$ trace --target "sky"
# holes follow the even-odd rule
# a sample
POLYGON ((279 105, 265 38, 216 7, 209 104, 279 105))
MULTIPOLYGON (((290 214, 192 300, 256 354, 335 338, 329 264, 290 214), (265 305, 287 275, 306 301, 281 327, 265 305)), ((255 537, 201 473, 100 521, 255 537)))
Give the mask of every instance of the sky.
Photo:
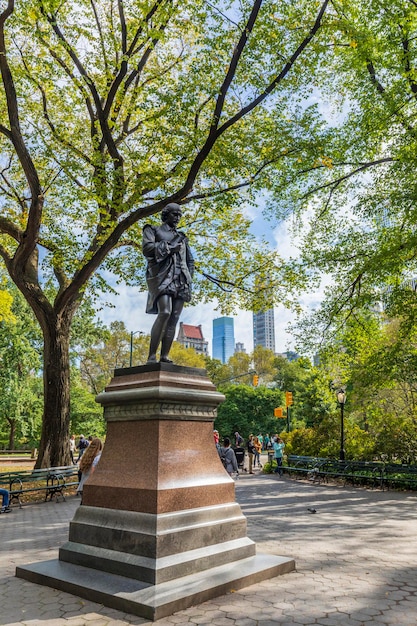
MULTIPOLYGON (((140 331, 149 334, 156 316, 145 313, 147 292, 139 292, 137 288, 123 285, 117 285, 118 296, 106 294, 101 303, 108 302, 114 305, 103 307, 99 313, 100 318, 107 326, 113 321, 122 321, 129 332, 139 333, 140 331)), ((253 220, 253 233, 257 236, 264 236, 274 248, 278 249, 281 256, 287 258, 296 256, 298 242, 291 235, 288 222, 282 222, 271 229, 271 224, 260 217, 261 211, 254 212, 250 216, 253 220)), ((209 343, 209 353, 212 357, 212 320, 223 315, 215 309, 216 303, 185 307, 180 319, 183 323, 197 326, 201 324, 204 337, 209 343)), ((287 328, 289 323, 294 320, 294 314, 281 306, 277 306, 274 310, 275 332, 275 347, 278 354, 295 348, 294 340, 287 328)), ((243 343, 247 354, 253 351, 253 315, 251 311, 241 311, 237 314, 233 315, 235 342, 243 343)), ((322 295, 320 291, 312 293, 300 295, 300 302, 303 307, 310 309, 316 306, 320 302, 322 295)))

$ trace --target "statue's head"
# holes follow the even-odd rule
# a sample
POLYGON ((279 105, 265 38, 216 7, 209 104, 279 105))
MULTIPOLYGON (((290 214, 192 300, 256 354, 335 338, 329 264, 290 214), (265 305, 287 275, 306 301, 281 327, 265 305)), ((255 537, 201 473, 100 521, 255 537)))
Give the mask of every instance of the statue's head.
POLYGON ((161 218, 162 222, 166 222, 168 215, 172 212, 178 212, 182 213, 182 211, 180 205, 176 203, 170 203, 164 207, 161 213, 161 218))

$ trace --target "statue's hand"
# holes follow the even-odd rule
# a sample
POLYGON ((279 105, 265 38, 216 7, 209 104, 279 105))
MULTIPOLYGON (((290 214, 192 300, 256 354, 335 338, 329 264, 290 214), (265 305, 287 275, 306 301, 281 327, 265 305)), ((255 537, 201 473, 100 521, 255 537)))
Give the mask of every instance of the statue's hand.
POLYGON ((181 247, 181 241, 180 243, 174 244, 170 244, 170 249, 172 253, 175 253, 180 251, 181 247))
POLYGON ((185 235, 179 234, 178 234, 175 239, 172 240, 169 244, 170 248, 173 253, 178 252, 180 251, 182 244, 186 239, 185 235))

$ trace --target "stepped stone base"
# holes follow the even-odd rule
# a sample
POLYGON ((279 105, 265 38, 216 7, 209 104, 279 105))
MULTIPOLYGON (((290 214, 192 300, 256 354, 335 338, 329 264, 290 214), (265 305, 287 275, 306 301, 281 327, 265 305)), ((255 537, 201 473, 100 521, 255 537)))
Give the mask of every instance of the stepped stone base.
POLYGON ((70 524, 69 539, 59 550, 59 559, 20 567, 15 571, 18 577, 66 591, 102 603, 107 606, 154 620, 227 592, 293 570, 294 560, 276 556, 256 555, 256 545, 246 535, 246 519, 235 500, 234 483, 223 467, 213 442, 213 423, 217 407, 224 399, 202 370, 165 364, 153 364, 125 370, 117 370, 111 383, 97 399, 104 407, 104 415, 108 423, 106 443, 98 465, 85 484, 82 503, 70 524))
POLYGON ((154 585, 147 584, 134 579, 98 571, 85 567, 56 560, 35 563, 17 568, 16 575, 29 581, 62 590, 124 612, 133 614, 151 620, 156 620, 231 591, 236 590, 272 577, 291 572, 295 566, 294 561, 283 557, 268 555, 259 555, 241 560, 237 563, 214 567, 207 571, 154 585))

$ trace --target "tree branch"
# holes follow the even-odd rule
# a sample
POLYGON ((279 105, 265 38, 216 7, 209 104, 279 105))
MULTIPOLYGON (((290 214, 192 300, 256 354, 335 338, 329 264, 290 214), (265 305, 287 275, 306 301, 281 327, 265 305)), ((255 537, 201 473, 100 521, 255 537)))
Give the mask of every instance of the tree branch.
POLYGON ((246 45, 249 36, 252 30, 261 5, 263 0, 255 0, 252 10, 246 25, 242 32, 238 43, 235 48, 227 73, 219 92, 208 136, 205 143, 195 158, 181 192, 186 195, 191 189, 202 164, 207 157, 218 138, 229 128, 254 109, 270 95, 281 81, 285 78, 301 54, 319 30, 324 13, 330 0, 324 0, 313 25, 308 34, 294 52, 282 70, 261 94, 220 126, 219 123, 226 95, 236 72, 238 62, 246 45))
POLYGON ((404 55, 403 54, 404 63, 405 75, 410 87, 412 93, 415 99, 417 99, 417 83, 413 78, 411 65, 410 60, 409 40, 407 36, 403 36, 401 41, 404 55))
POLYGON ((127 30, 125 17, 124 13, 123 0, 118 0, 117 4, 118 6, 119 18, 121 29, 121 44, 122 54, 125 55, 127 50, 127 30))
POLYGON ((26 70, 27 76, 31 82, 33 82, 41 94, 43 114, 46 122, 52 134, 61 145, 65 146, 89 165, 92 166, 92 160, 71 142, 61 136, 49 115, 47 98, 45 90, 38 80, 32 75, 28 67, 22 54, 21 55, 22 62, 26 70))
POLYGON ((8 62, 7 51, 5 42, 4 29, 7 18, 14 12, 14 0, 9 0, 6 8, 0 15, 0 70, 3 82, 3 87, 6 95, 8 115, 10 126, 10 132, 2 125, 1 131, 12 141, 17 156, 25 174, 31 194, 31 199, 27 222, 26 229, 14 258, 14 262, 25 266, 27 261, 36 247, 36 242, 41 222, 43 205, 43 194, 37 172, 21 133, 19 118, 18 102, 12 74, 8 62))
POLYGON ((382 83, 378 80, 374 66, 371 60, 367 60, 367 68, 372 82, 376 88, 378 92, 383 98, 386 103, 390 108, 392 114, 396 116, 403 128, 415 136, 415 130, 413 126, 409 125, 402 115, 400 115, 399 110, 391 98, 387 93, 385 88, 382 83))
POLYGON ((287 75, 299 57, 320 29, 323 17, 330 0, 324 0, 315 20, 315 21, 308 34, 301 43, 285 65, 280 73, 276 77, 260 95, 221 126, 221 132, 223 132, 232 125, 234 124, 244 116, 255 108, 269 96, 274 91, 277 86, 287 75))
POLYGON ((51 26, 59 41, 63 44, 64 48, 70 57, 84 81, 92 96, 96 109, 97 118, 100 124, 101 131, 110 156, 113 160, 120 186, 123 184, 123 158, 118 151, 113 139, 112 135, 108 126, 108 121, 103 110, 100 97, 94 82, 89 75, 75 51, 65 37, 58 24, 54 15, 49 15, 42 4, 41 11, 45 18, 51 26))
POLYGON ((106 74, 109 74, 109 66, 107 56, 106 48, 102 29, 98 14, 94 0, 90 0, 91 7, 92 9, 99 34, 101 47, 106 74))
POLYGON ((8 219, 0 215, 0 232, 8 235, 12 237, 16 242, 21 243, 23 238, 24 232, 20 229, 8 219))
MULTIPOLYGON (((313 189, 301 196, 302 201, 317 192, 330 187, 336 187, 346 180, 352 177, 360 172, 370 168, 376 165, 385 164, 383 163, 395 162, 395 159, 391 157, 386 157, 378 160, 361 164, 361 165, 354 170, 343 176, 337 179, 324 184, 313 189)), ((345 166, 345 163, 340 164, 345 166)))

